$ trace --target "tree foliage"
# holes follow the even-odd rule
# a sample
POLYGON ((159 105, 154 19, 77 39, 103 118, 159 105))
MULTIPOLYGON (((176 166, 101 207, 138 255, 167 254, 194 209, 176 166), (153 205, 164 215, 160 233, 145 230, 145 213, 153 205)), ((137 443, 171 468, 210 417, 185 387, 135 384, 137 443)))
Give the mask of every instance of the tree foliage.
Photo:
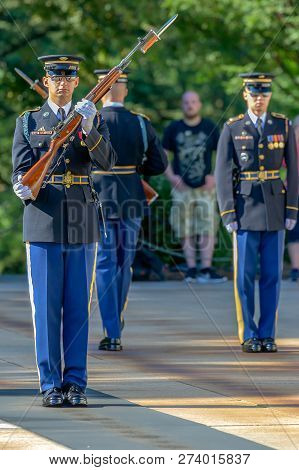
MULTIPOLYGON (((200 2, 196 0, 100 0, 2 0, 0 4, 0 130, 1 148, 0 187, 0 238, 0 271, 22 271, 24 267, 24 257, 20 234, 22 206, 12 193, 10 181, 11 167, 11 147, 16 116, 24 110, 41 104, 42 100, 14 73, 14 67, 20 68, 33 79, 42 77, 42 68, 36 57, 40 55, 55 53, 71 53, 82 54, 87 59, 81 68, 81 82, 75 98, 82 97, 95 82, 93 69, 113 66, 132 48, 138 36, 142 35, 152 26, 158 27, 175 12, 180 13, 177 22, 165 35, 160 43, 155 45, 145 57, 139 56, 131 65, 129 107, 142 111, 149 115, 160 133, 169 120, 180 116, 180 96, 184 90, 191 88, 200 92, 204 105, 203 113, 221 124, 229 117, 242 111, 243 105, 240 93, 241 84, 237 73, 257 70, 274 72, 277 76, 275 81, 272 109, 293 116, 298 113, 299 91, 299 57, 298 50, 299 30, 298 3, 294 0, 215 0, 211 2, 200 2)), ((157 183, 166 198, 169 194, 169 187, 160 178, 157 183)))

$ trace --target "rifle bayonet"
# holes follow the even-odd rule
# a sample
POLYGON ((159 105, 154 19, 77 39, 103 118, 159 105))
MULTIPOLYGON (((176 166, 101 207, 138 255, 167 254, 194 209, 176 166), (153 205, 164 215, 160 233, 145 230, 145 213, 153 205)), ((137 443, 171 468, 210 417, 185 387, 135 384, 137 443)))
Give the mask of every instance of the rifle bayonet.
POLYGON ((42 96, 44 99, 48 98, 48 93, 46 89, 38 79, 37 78, 34 82, 32 79, 19 69, 18 68, 14 68, 15 72, 29 84, 31 89, 32 89, 42 96))

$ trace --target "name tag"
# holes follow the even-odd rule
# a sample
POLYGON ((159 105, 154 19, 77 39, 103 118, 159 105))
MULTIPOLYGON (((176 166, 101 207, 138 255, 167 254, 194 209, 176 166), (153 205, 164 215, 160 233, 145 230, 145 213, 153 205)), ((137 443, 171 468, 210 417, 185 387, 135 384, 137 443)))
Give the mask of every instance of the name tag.
POLYGON ((53 131, 52 130, 48 131, 44 130, 40 130, 36 131, 32 131, 31 134, 34 135, 52 135, 53 133, 53 131))

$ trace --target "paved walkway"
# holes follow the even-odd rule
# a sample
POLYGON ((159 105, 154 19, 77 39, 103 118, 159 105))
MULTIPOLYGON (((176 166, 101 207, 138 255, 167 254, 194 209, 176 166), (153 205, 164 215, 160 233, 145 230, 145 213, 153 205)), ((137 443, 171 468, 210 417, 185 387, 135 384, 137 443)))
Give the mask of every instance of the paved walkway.
POLYGON ((35 364, 31 313, 25 277, 0 277, 0 420, 0 449, 52 449, 64 447, 75 449, 298 449, 299 445, 299 382, 298 378, 299 326, 299 286, 285 281, 283 285, 279 323, 279 354, 247 355, 241 352, 236 337, 236 326, 231 283, 215 286, 188 286, 182 282, 134 283, 131 289, 123 340, 124 351, 118 353, 98 352, 97 347, 101 331, 96 302, 93 302, 90 330, 88 409, 45 409, 41 407, 35 364))

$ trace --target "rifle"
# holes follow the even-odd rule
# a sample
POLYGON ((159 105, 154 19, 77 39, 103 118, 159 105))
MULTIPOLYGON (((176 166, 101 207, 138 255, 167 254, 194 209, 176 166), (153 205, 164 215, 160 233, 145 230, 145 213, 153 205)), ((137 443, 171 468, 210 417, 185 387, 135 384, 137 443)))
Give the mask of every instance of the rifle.
POLYGON ((14 68, 15 72, 29 84, 31 89, 32 89, 38 93, 42 98, 47 99, 48 97, 48 92, 47 90, 41 82, 37 79, 34 82, 32 79, 19 69, 18 68, 14 68))
MULTIPOLYGON (((81 122, 82 116, 74 110, 73 110, 64 121, 60 123, 55 127, 51 138, 49 150, 45 153, 41 159, 30 168, 22 178, 22 183, 31 189, 33 201, 35 200, 39 192, 45 178, 48 170, 59 149, 73 134, 81 122)), ((145 54, 152 45, 160 39, 160 37, 176 19, 178 15, 175 15, 170 19, 156 32, 152 29, 142 38, 138 38, 138 43, 118 65, 112 68, 102 81, 98 83, 84 98, 96 104, 111 88, 131 61, 131 57, 139 50, 145 54)))
MULTIPOLYGON (((27 75, 19 69, 15 68, 16 73, 28 83, 29 83, 31 89, 32 89, 38 93, 42 98, 46 99, 48 98, 48 94, 47 90, 38 79, 34 81, 27 75)), ((148 205, 152 204, 158 197, 158 194, 146 181, 142 179, 141 181, 146 198, 148 205)))

